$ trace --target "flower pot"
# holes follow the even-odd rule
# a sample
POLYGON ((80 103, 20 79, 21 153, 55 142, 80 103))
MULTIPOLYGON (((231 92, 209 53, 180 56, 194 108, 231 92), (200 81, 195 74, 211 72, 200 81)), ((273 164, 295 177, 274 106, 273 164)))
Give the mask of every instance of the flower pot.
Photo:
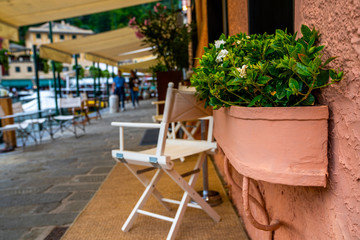
POLYGON ((327 168, 328 164, 327 153, 328 127, 328 110, 327 106, 294 107, 262 107, 254 108, 233 106, 229 108, 224 108, 214 111, 214 135, 218 144, 222 149, 234 168, 242 175, 258 180, 277 184, 281 184, 301 186, 321 186, 326 187, 327 168))

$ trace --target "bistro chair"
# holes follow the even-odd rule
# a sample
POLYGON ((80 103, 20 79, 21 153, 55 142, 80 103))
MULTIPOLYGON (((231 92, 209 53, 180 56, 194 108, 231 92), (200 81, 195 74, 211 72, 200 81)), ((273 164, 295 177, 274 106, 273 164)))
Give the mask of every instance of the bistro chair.
POLYGON ((216 222, 220 222, 220 217, 202 197, 193 188, 198 177, 204 161, 207 157, 207 153, 216 149, 216 142, 213 141, 212 134, 212 128, 213 124, 211 120, 207 140, 192 140, 186 139, 166 138, 168 131, 169 124, 175 122, 192 120, 209 116, 213 113, 210 108, 204 109, 204 102, 197 102, 194 92, 188 91, 182 91, 173 88, 173 83, 169 83, 165 103, 165 107, 163 117, 161 123, 139 123, 113 122, 111 126, 117 126, 120 130, 120 148, 112 151, 112 155, 115 160, 124 164, 146 188, 121 229, 125 232, 129 231, 138 215, 141 214, 167 221, 172 223, 167 239, 174 239, 180 227, 181 222, 187 207, 202 209, 216 222), (133 151, 126 151, 124 148, 124 140, 123 132, 125 127, 148 128, 159 128, 159 135, 157 147, 137 152, 133 151), (184 192, 181 201, 164 198, 161 193, 157 190, 156 185, 160 179, 163 173, 167 174, 184 192), (173 218, 142 210, 146 202, 152 194, 169 212, 171 208, 168 203, 174 203, 179 205, 175 217, 173 218), (195 154, 199 154, 195 166, 186 173, 180 174, 173 168, 174 164, 174 160, 187 157, 195 154), (154 170, 156 171, 151 180, 148 180, 142 173, 154 170), (187 176, 191 176, 188 182, 183 178, 187 176), (190 198, 198 204, 189 203, 190 198), (140 166, 146 167, 141 169, 140 166))
MULTIPOLYGON (((23 115, 21 114, 9 115, 5 115, 4 111, 3 110, 0 105, 0 121, 5 122, 11 120, 9 119, 14 119, 15 123, 10 123, 0 127, 0 136, 4 136, 4 133, 8 132, 15 131, 16 134, 21 137, 23 150, 24 148, 25 150, 25 146, 28 139, 30 137, 32 137, 36 144, 37 142, 36 138, 32 135, 30 130, 29 129, 29 123, 25 121, 15 121, 15 119, 23 115)), ((10 147, 8 142, 5 142, 6 147, 4 148, 9 149, 10 147)))
POLYGON ((80 128, 84 133, 85 131, 86 117, 86 114, 84 113, 80 97, 77 97, 73 98, 60 98, 59 101, 59 106, 61 113, 60 115, 52 117, 54 118, 52 119, 59 123, 59 127, 58 129, 54 131, 54 133, 58 131, 59 130, 60 130, 62 134, 65 130, 67 130, 71 132, 76 136, 74 137, 78 137, 77 132, 77 128, 80 128))
POLYGON ((38 133, 40 141, 41 144, 42 140, 42 139, 46 131, 47 132, 48 132, 52 140, 53 136, 51 124, 51 118, 52 112, 50 109, 40 110, 42 111, 24 112, 21 102, 17 102, 12 104, 13 112, 15 114, 19 114, 23 120, 21 121, 30 125, 35 139, 35 126, 39 127, 38 128, 38 133), (38 117, 40 112, 43 117, 38 117))

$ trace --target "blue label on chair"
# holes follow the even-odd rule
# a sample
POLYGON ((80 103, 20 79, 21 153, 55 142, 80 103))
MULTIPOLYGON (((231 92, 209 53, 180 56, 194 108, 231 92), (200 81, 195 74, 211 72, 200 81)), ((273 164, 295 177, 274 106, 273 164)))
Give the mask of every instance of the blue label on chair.
POLYGON ((151 163, 158 163, 158 159, 155 157, 150 157, 149 160, 151 163))
POLYGON ((117 158, 121 161, 119 162, 126 163, 128 162, 124 159, 124 155, 121 153, 116 153, 116 158, 117 158))

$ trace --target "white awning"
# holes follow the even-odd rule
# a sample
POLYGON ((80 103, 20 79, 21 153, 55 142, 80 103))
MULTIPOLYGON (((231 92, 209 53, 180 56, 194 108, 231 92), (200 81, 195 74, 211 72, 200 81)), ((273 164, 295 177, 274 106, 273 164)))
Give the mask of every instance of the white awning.
POLYGON ((82 0, 46 0, 48 1, 40 0, 8 0, 0 1, 0 37, 16 41, 18 41, 18 32, 17 28, 21 26, 25 26, 34 24, 80 16, 112 10, 151 2, 160 1, 158 0, 82 0))

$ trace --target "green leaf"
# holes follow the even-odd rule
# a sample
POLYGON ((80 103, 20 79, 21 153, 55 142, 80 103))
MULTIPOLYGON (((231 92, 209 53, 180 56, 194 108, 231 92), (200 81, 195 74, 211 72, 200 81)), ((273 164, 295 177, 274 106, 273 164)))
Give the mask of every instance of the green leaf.
POLYGON ((317 77, 316 85, 314 86, 318 87, 316 86, 321 86, 327 84, 329 80, 329 70, 320 70, 320 74, 317 77))
POLYGON ((298 54, 298 57, 300 60, 304 65, 308 65, 310 61, 309 57, 304 54, 298 54))
POLYGON ((332 61, 338 57, 331 57, 329 58, 328 58, 322 66, 326 66, 327 65, 332 61))
POLYGON ((299 74, 304 76, 311 77, 312 75, 311 73, 306 66, 298 62, 296 64, 295 71, 299 74))
POLYGON ((254 106, 256 103, 257 102, 261 100, 262 99, 262 95, 260 95, 256 96, 249 104, 248 107, 254 106))
POLYGON ((308 41, 312 35, 312 31, 305 25, 302 25, 301 28, 301 33, 302 33, 305 40, 308 41))
POLYGON ((330 76, 332 79, 336 79, 337 77, 337 72, 336 74, 335 70, 331 69, 329 71, 330 76))
POLYGON ((292 90, 296 90, 294 89, 298 90, 299 89, 299 85, 298 81, 294 80, 296 79, 290 78, 289 82, 289 86, 292 90))
POLYGON ((269 82, 272 78, 268 76, 261 76, 259 77, 257 82, 260 84, 265 84, 269 82))
POLYGON ((305 100, 301 102, 301 105, 307 106, 314 105, 315 101, 315 97, 311 94, 309 94, 309 95, 305 100))

